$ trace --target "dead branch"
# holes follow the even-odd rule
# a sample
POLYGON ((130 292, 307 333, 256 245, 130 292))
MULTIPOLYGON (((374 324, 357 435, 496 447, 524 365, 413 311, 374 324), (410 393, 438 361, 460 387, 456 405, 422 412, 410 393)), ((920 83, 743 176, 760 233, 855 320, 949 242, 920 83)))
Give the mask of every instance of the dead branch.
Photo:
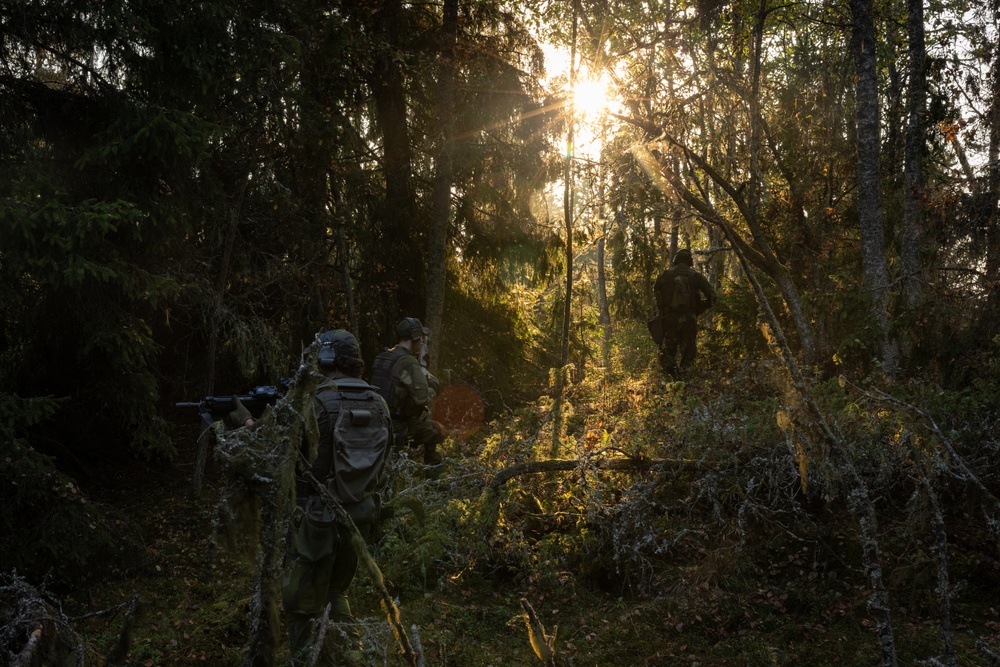
POLYGON ((977 637, 975 646, 978 653, 987 660, 988 667, 1000 667, 1000 655, 990 648, 982 638, 977 637))
POLYGON ((327 631, 330 625, 330 616, 331 604, 327 603, 324 608, 317 632, 317 636, 310 655, 308 663, 309 667, 315 667, 318 665, 327 631))
POLYGON ((702 469, 711 465, 707 462, 695 460, 675 459, 613 458, 608 459, 576 460, 553 459, 540 461, 531 461, 515 464, 499 471, 490 483, 489 489, 496 490, 515 477, 523 475, 562 471, 578 470, 584 467, 602 470, 643 472, 658 467, 668 467, 686 469, 702 469))
POLYGON ((544 627, 531 605, 526 599, 522 598, 520 602, 526 614, 525 620, 529 635, 529 641, 536 655, 544 662, 546 667, 555 667, 555 652, 554 645, 558 627, 554 629, 551 635, 546 634, 544 627))
POLYGON ((410 627, 412 642, 417 659, 416 667, 425 667, 424 656, 418 628, 415 624, 410 627))

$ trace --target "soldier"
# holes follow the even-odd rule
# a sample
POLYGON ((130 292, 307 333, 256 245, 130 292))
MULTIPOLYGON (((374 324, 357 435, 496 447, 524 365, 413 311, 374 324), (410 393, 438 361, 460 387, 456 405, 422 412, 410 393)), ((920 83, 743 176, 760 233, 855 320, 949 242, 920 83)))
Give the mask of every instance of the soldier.
POLYGON ((438 380, 419 363, 419 356, 425 336, 430 333, 417 318, 406 317, 396 326, 397 342, 394 347, 383 352, 376 357, 372 365, 372 383, 386 400, 391 412, 396 446, 401 449, 409 444, 423 449, 423 459, 426 466, 437 466, 443 461, 437 447, 445 438, 441 424, 430 419, 430 408, 434 397, 440 386, 438 380))
MULTIPOLYGON (((316 409, 319 433, 317 453, 309 468, 313 477, 324 485, 348 513, 360 531, 370 526, 378 519, 378 502, 375 494, 392 441, 391 420, 388 407, 375 388, 361 380, 364 364, 356 338, 345 329, 326 331, 319 339, 318 365, 325 378, 317 388, 316 409)), ((321 494, 307 477, 296 479, 297 504, 290 531, 291 542, 286 557, 282 591, 293 665, 305 665, 314 642, 314 625, 330 604, 329 620, 335 623, 354 623, 347 594, 359 564, 358 556, 352 544, 350 528, 336 519, 321 494)), ((323 645, 319 665, 342 664, 332 654, 330 645, 323 645)), ((359 635, 353 628, 342 632, 351 639, 340 650, 358 650, 359 635)))
POLYGON ((714 290, 706 278, 693 268, 693 259, 690 249, 681 249, 676 253, 671 266, 658 277, 654 285, 658 314, 663 327, 663 336, 660 342, 660 359, 664 372, 676 378, 682 373, 686 373, 693 367, 697 351, 697 317, 714 304, 716 297, 714 290), (679 348, 681 355, 680 370, 677 365, 677 354, 679 348))

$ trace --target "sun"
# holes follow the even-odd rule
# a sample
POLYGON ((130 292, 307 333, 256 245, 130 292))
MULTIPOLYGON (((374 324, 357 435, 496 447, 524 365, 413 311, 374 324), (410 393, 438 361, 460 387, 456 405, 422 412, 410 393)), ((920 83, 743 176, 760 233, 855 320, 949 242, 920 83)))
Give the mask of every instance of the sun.
POLYGON ((576 114, 593 118, 607 110, 609 103, 609 81, 604 77, 580 79, 576 82, 572 91, 574 110, 576 114))

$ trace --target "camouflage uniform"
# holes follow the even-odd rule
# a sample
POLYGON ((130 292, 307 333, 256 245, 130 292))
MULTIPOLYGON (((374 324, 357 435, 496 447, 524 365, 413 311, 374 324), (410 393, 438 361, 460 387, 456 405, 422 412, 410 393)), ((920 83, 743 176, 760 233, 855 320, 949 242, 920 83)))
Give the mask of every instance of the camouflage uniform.
POLYGON ((706 278, 692 267, 693 261, 689 250, 683 249, 677 252, 671 267, 659 276, 654 285, 658 313, 663 325, 663 336, 660 342, 660 359, 664 372, 676 377, 679 373, 688 371, 693 367, 697 352, 697 317, 714 304, 716 297, 715 291, 706 278), (671 307, 673 289, 678 276, 687 277, 692 290, 690 306, 683 312, 679 312, 671 307), (680 369, 677 365, 677 355, 679 349, 681 357, 680 369))
MULTIPOLYGON (((430 418, 430 408, 436 393, 435 380, 426 373, 414 353, 398 345, 379 354, 372 363, 372 384, 377 387, 389 406, 393 422, 394 440, 398 448, 406 447, 408 443, 423 449, 425 465, 435 465, 441 463, 441 457, 436 448, 445 438, 442 425, 430 418)), ((418 319, 408 318, 397 329, 402 329, 405 322, 412 321, 421 329, 418 319)))
MULTIPOLYGON (((293 665, 305 665, 313 645, 314 621, 322 617, 326 606, 330 605, 329 621, 336 623, 354 623, 347 594, 358 567, 358 558, 352 545, 350 529, 338 522, 305 478, 297 479, 297 507, 293 518, 285 563, 282 592, 293 665)), ((384 454, 371 461, 371 466, 358 471, 362 492, 353 494, 342 490, 339 485, 330 481, 336 453, 333 433, 339 415, 341 401, 347 398, 373 395, 379 400, 374 404, 382 417, 381 423, 389 425, 389 409, 374 388, 358 378, 344 377, 325 381, 318 389, 316 399, 320 439, 316 457, 311 466, 311 474, 326 485, 352 517, 359 530, 364 530, 377 519, 377 503, 373 493, 378 484, 385 461, 384 454)), ((343 636, 351 638, 339 644, 342 651, 358 648, 359 639, 356 629, 350 626, 343 636)), ((340 664, 331 653, 332 646, 326 642, 318 665, 340 664)), ((392 447, 392 436, 389 432, 388 448, 392 447)), ((332 632, 336 644, 337 632, 335 628, 332 632)))

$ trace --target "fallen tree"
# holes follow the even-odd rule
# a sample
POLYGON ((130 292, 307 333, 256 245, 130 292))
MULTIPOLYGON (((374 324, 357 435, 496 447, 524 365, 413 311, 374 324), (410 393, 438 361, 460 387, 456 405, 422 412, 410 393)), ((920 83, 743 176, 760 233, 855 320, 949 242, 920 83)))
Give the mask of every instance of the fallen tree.
POLYGON ((691 470, 698 470, 710 467, 711 463, 699 460, 689 459, 607 458, 588 457, 584 459, 568 460, 564 459, 554 459, 522 462, 505 468, 497 473, 488 485, 491 490, 497 490, 513 478, 525 475, 563 471, 581 470, 585 469, 596 470, 636 472, 642 472, 654 469, 669 468, 691 470))

